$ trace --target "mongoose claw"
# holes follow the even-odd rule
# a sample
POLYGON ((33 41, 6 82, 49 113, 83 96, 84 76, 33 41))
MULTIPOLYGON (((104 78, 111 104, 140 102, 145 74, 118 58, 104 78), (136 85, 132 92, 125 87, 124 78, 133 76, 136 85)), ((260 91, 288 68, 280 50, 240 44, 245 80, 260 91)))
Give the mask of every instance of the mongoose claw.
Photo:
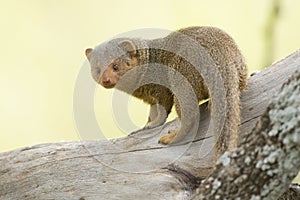
POLYGON ((169 131, 167 135, 163 136, 160 138, 158 143, 161 144, 168 145, 166 144, 171 144, 173 142, 175 135, 176 137, 177 132, 175 131, 169 131))

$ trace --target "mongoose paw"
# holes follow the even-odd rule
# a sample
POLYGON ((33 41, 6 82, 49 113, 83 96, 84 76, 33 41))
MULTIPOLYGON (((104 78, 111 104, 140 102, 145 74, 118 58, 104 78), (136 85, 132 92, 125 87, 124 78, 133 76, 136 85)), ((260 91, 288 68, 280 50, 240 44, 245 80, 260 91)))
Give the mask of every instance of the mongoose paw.
POLYGON ((163 144, 165 145, 170 144, 173 142, 175 135, 176 137, 177 132, 175 131, 169 131, 167 135, 163 136, 160 138, 158 143, 163 144))
POLYGON ((143 129, 150 129, 158 127, 164 124, 165 121, 160 122, 154 121, 150 121, 152 122, 148 122, 143 129))
POLYGON ((153 126, 150 124, 146 124, 143 128, 143 130, 147 129, 151 129, 156 127, 157 126, 153 126))

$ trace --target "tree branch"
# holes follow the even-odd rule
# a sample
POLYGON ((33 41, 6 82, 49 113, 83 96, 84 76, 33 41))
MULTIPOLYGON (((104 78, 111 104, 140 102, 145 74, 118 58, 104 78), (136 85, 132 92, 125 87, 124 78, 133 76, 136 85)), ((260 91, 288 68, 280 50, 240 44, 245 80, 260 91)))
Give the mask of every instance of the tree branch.
MULTIPOLYGON (((181 145, 167 146, 156 144, 161 134, 165 134, 168 130, 178 126, 178 121, 173 121, 155 129, 146 130, 124 138, 111 140, 42 144, 6 152, 0 154, 0 199, 146 199, 190 199, 198 187, 197 193, 211 197, 217 196, 234 198, 235 190, 246 197, 248 191, 248 197, 279 197, 287 188, 291 180, 299 168, 299 135, 299 110, 295 110, 295 104, 297 100, 294 95, 299 95, 293 87, 299 87, 295 76, 275 98, 268 108, 267 114, 265 111, 274 95, 278 93, 284 82, 293 75, 300 65, 300 50, 290 56, 252 77, 250 77, 248 90, 242 94, 242 122, 240 127, 241 145, 234 153, 227 153, 220 159, 211 179, 207 179, 201 184, 211 171, 211 155, 208 151, 213 144, 213 140, 210 133, 206 135, 210 118, 206 105, 199 106, 201 117, 196 138, 186 138, 181 145), (231 166, 226 166, 228 161, 231 166), (284 97, 289 95, 290 99, 284 97), (291 115, 292 111, 297 113, 291 115)), ((291 194, 299 194, 299 190, 291 188, 286 197, 291 194)))

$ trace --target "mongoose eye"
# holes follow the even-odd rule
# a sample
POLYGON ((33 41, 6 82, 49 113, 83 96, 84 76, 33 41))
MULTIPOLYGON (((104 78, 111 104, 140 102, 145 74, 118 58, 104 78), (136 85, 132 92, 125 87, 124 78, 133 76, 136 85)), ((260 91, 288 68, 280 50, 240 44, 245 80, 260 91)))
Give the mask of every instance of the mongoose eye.
POLYGON ((119 65, 115 64, 114 63, 112 67, 114 71, 118 71, 119 69, 119 65))
POLYGON ((100 74, 101 73, 101 69, 99 68, 97 68, 96 71, 97 74, 100 74))

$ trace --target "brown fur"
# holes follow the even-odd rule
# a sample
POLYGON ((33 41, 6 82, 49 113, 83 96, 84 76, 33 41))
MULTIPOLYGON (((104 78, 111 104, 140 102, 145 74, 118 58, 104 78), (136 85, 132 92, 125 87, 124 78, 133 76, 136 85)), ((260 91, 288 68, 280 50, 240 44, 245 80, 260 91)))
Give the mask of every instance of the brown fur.
MULTIPOLYGON (((159 39, 159 43, 165 44, 168 41, 176 41, 175 37, 175 33, 181 33, 191 38, 199 43, 209 54, 218 68, 223 79, 226 91, 227 115, 220 136, 217 140, 215 154, 217 158, 223 152, 236 146, 237 141, 238 127, 240 120, 240 94, 246 87, 247 68, 244 59, 237 46, 231 37, 223 31, 217 28, 209 27, 192 27, 185 28, 171 34, 165 38, 159 39)), ((107 88, 111 88, 115 86, 123 75, 130 70, 141 65, 154 62, 162 64, 170 67, 181 73, 186 78, 196 94, 198 101, 209 98, 209 93, 206 84, 200 74, 185 60, 172 53, 148 48, 143 46, 145 43, 158 42, 156 41, 145 41, 138 39, 133 40, 129 39, 121 39, 112 44, 105 44, 105 47, 112 47, 108 49, 122 48, 126 53, 118 58, 108 62, 109 64, 101 64, 105 56, 100 56, 103 46, 95 51, 91 49, 86 49, 86 55, 90 62, 92 67, 92 75, 97 82, 107 88), (116 64, 119 66, 117 71, 112 68, 116 64), (143 44, 142 48, 138 45, 143 44)), ((159 85, 151 84, 147 84, 137 89, 132 95, 143 100, 147 103, 151 105, 149 119, 146 128, 151 128, 162 125, 170 112, 174 104, 179 117, 181 119, 181 109, 178 100, 170 89, 159 85)), ((176 142, 182 138, 190 130, 183 130, 180 128, 160 138, 160 143, 169 144, 176 142)), ((182 42, 180 48, 190 48, 182 42)), ((183 103, 190 104, 190 99, 186 98, 183 103)), ((184 127, 185 121, 181 121, 181 127, 184 127)), ((116 50, 108 50, 116 52, 116 50)), ((215 114, 218 115, 217 110, 215 114)))

